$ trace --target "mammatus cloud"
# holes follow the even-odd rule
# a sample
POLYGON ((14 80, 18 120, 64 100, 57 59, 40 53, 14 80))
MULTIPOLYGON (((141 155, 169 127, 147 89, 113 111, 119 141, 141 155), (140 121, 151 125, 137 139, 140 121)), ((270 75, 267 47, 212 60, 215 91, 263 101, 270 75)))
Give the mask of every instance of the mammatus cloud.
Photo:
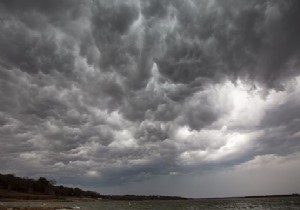
MULTIPOLYGON (((11 0, 0 2, 0 100, 0 156, 2 173, 14 173, 25 176, 45 176, 56 179, 61 183, 80 184, 85 187, 98 186, 100 191, 116 193, 129 188, 128 192, 174 194, 175 188, 167 184, 173 181, 189 184, 210 178, 206 174, 218 171, 216 177, 226 177, 227 169, 233 169, 232 176, 242 176, 250 163, 262 163, 270 158, 275 171, 282 167, 280 160, 292 165, 299 157, 300 99, 300 78, 299 74, 300 32, 298 25, 300 17, 300 4, 297 0, 281 1, 272 0, 266 1, 167 1, 104 0, 96 1, 27 1, 11 0), (165 192, 149 186, 155 183, 165 182, 165 192)), ((194 189, 181 195, 217 196, 217 185, 212 185, 211 189, 206 188, 206 193, 194 189)), ((243 189, 233 189, 228 195, 264 192, 258 190, 246 191, 246 184, 243 189)), ((299 173, 299 169, 287 166, 292 174, 299 173)), ((267 193, 278 192, 271 188, 267 193)), ((284 175, 278 175, 274 180, 280 179, 284 175)))

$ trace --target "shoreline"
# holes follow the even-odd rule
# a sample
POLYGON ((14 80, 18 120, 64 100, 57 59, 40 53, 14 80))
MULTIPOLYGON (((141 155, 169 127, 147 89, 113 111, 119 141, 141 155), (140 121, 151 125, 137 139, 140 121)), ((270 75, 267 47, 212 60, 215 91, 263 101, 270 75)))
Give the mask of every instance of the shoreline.
POLYGON ((75 208, 62 206, 56 207, 39 207, 23 206, 0 206, 0 210, 62 210, 75 209, 75 208))

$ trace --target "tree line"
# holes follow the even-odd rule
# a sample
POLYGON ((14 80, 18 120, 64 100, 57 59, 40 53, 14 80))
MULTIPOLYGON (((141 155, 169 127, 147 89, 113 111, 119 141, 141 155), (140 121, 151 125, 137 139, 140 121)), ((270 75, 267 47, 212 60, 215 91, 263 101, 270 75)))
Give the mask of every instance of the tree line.
POLYGON ((41 177, 37 179, 24 178, 18 177, 12 174, 0 174, 0 188, 19 192, 35 194, 51 195, 60 196, 71 196, 84 197, 99 198, 100 194, 96 192, 90 191, 85 191, 81 189, 76 187, 77 188, 66 187, 61 185, 57 186, 54 184, 56 184, 55 180, 49 180, 45 177, 41 177))
MULTIPOLYGON (((10 191, 24 193, 28 193, 27 196, 16 196, 17 198, 28 199, 54 199, 68 196, 85 197, 108 200, 181 200, 186 198, 175 196, 168 196, 150 195, 146 196, 142 195, 106 195, 100 194, 96 192, 90 191, 85 191, 79 188, 75 188, 67 187, 60 185, 56 185, 56 180, 49 180, 45 177, 41 177, 37 179, 26 178, 18 177, 12 174, 0 174, 0 189, 4 189, 10 191), (29 196, 30 195, 37 195, 35 196, 29 196)), ((0 194, 0 198, 3 197, 10 197, 4 194, 4 196, 0 194)))

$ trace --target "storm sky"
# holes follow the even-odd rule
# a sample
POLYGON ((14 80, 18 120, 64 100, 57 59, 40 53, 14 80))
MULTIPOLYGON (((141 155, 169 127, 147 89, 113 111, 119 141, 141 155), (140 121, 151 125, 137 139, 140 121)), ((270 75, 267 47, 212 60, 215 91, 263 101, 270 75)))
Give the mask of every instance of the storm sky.
POLYGON ((0 8, 0 173, 12 173, 19 176, 34 177, 44 176, 70 186, 77 186, 107 194, 154 194, 196 197, 233 196, 263 194, 300 193, 300 0, 103 0, 1 0, 0 8))

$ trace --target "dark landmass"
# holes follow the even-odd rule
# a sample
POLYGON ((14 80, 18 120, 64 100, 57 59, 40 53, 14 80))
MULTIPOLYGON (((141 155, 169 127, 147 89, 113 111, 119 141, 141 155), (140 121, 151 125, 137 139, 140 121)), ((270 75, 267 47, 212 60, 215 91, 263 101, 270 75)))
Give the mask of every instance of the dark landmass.
POLYGON ((59 199, 63 199, 69 196, 74 197, 80 197, 99 198, 100 194, 96 192, 90 191, 85 191, 79 188, 73 188, 62 186, 56 186, 54 180, 48 180, 44 177, 40 177, 38 180, 28 178, 24 178, 18 177, 12 174, 0 174, 0 199, 10 199, 33 200, 40 200, 59 199))
POLYGON ((177 196, 166 196, 152 195, 148 196, 142 195, 102 195, 101 194, 100 199, 115 200, 187 200, 188 198, 181 197, 177 196))
POLYGON ((0 206, 0 210, 55 210, 70 209, 74 209, 70 207, 28 207, 30 206, 26 207, 20 207, 12 206, 14 207, 10 206, 0 206))
POLYGON ((275 198, 292 197, 300 197, 300 194, 296 193, 291 193, 293 194, 286 194, 270 195, 259 195, 247 196, 243 196, 239 197, 241 196, 231 197, 218 197, 202 198, 192 198, 195 199, 206 199, 204 200, 209 199, 245 199, 250 198, 248 199, 255 198, 275 198))
POLYGON ((58 200, 62 201, 83 200, 97 199, 98 200, 179 200, 188 199, 183 197, 173 196, 164 196, 154 195, 150 196, 138 195, 103 195, 97 192, 90 191, 86 191, 76 187, 77 188, 66 187, 61 185, 57 186, 55 180, 49 180, 44 177, 40 177, 39 179, 34 179, 18 177, 12 174, 0 174, 0 200, 4 201, 15 200, 58 200))
POLYGON ((278 195, 265 195, 249 196, 245 196, 242 198, 269 198, 276 197, 274 198, 279 197, 300 197, 300 194, 296 193, 292 193, 294 194, 286 194, 282 195, 284 194, 278 195))

